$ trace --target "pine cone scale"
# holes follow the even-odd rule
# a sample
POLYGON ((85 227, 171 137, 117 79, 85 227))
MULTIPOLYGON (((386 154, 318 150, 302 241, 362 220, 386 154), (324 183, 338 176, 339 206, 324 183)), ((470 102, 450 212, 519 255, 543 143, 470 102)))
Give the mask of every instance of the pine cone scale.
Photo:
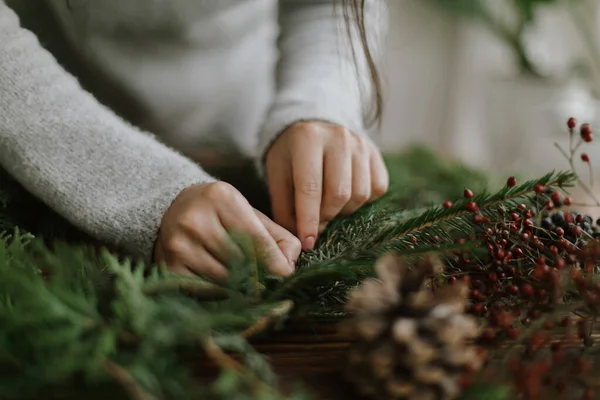
POLYGON ((418 400, 425 399, 454 399, 459 392, 458 381, 463 373, 479 368, 481 363, 478 352, 466 342, 478 335, 478 326, 473 318, 465 314, 468 292, 464 286, 459 284, 436 290, 428 279, 440 271, 440 263, 435 260, 426 260, 410 265, 393 256, 385 256, 375 264, 376 278, 368 279, 351 293, 348 309, 353 314, 344 327, 357 340, 349 348, 346 375, 364 395, 377 399, 418 400))

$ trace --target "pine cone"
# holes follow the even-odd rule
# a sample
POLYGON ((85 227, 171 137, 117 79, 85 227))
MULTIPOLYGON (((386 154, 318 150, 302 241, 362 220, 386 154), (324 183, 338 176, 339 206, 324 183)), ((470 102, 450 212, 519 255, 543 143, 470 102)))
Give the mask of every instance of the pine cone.
POLYGON ((468 287, 458 283, 434 289, 427 278, 434 276, 440 272, 441 262, 431 259, 408 265, 396 256, 388 255, 380 259, 374 266, 379 279, 367 279, 350 294, 346 309, 353 315, 344 326, 346 333, 351 334, 355 340, 349 349, 346 376, 364 395, 376 399, 426 399, 453 399, 459 394, 459 380, 464 372, 478 369, 481 365, 481 359, 475 348, 467 343, 467 339, 476 337, 479 330, 475 320, 464 313, 467 304, 468 287))

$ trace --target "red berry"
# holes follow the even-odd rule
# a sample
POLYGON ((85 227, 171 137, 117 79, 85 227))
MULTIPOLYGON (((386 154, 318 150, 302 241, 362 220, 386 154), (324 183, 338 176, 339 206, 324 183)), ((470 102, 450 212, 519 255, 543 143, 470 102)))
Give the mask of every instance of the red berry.
POLYGON ((545 189, 544 185, 538 183, 538 184, 535 185, 535 192, 539 194, 542 194, 545 190, 545 189))
POLYGON ((580 135, 582 139, 586 142, 591 142, 593 139, 592 130, 590 125, 591 124, 585 123, 581 125, 580 130, 580 135))
POLYGON ((584 162, 589 163, 590 161, 589 155, 586 153, 582 153, 581 156, 581 160, 584 162))
POLYGON ((520 258, 524 256, 524 253, 522 249, 517 247, 513 251, 516 257, 520 258))
POLYGON ((473 197, 473 192, 469 189, 465 189, 464 192, 464 197, 470 199, 473 197))
POLYGON ((577 124, 577 122, 575 118, 572 117, 568 119, 567 123, 567 127, 571 130, 575 128, 577 124))
POLYGON ((454 204, 450 201, 448 200, 443 202, 443 207, 447 209, 451 208, 453 205, 454 204))
POLYGON ((509 285, 506 290, 507 290, 508 293, 513 294, 517 294, 519 291, 518 287, 514 285, 509 285))
POLYGON ((481 314, 483 310, 483 305, 479 303, 473 306, 473 312, 476 314, 481 314))
POLYGON ((564 205, 568 206, 572 204, 572 200, 569 196, 565 197, 563 203, 564 205))
POLYGON ((563 228, 558 227, 556 230, 556 234, 562 237, 563 235, 564 237, 564 233, 565 233, 563 228))
POLYGON ((577 237, 582 235, 583 233, 583 229, 579 226, 575 225, 574 227, 573 225, 572 232, 573 236, 577 237))
POLYGON ((466 206, 467 210, 471 212, 476 212, 478 209, 478 207, 476 203, 471 201, 466 204, 466 206))
POLYGON ((519 218, 520 218, 518 214, 514 212, 511 212, 513 213, 509 213, 511 214, 509 215, 512 220, 515 221, 519 220, 519 218))
POLYGON ((523 284, 521 287, 521 292, 524 297, 532 297, 534 292, 532 286, 529 284, 523 284))
POLYGON ((546 204, 546 209, 548 210, 552 210, 555 206, 554 202, 551 200, 549 200, 546 204))
POLYGON ((555 191, 555 192, 552 193, 551 199, 554 203, 558 203, 562 200, 561 199, 560 193, 555 191))
POLYGON ((512 176, 507 179, 507 186, 510 187, 514 187, 517 183, 516 178, 513 176, 512 176))
POLYGON ((520 333, 520 331, 518 328, 514 327, 509 327, 506 332, 509 338, 515 340, 519 337, 520 333))

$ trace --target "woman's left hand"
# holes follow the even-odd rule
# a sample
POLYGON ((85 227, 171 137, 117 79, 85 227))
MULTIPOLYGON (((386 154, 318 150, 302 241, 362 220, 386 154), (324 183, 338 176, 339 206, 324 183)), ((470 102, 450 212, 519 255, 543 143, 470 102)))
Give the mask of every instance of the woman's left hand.
POLYGON ((379 150, 367 139, 357 135, 340 126, 319 122, 299 122, 290 127, 278 137, 265 156, 266 172, 273 213, 274 221, 297 235, 304 249, 312 249, 318 235, 332 219, 339 214, 346 215, 352 213, 367 202, 371 202, 382 196, 388 190, 389 180, 388 173, 379 150))

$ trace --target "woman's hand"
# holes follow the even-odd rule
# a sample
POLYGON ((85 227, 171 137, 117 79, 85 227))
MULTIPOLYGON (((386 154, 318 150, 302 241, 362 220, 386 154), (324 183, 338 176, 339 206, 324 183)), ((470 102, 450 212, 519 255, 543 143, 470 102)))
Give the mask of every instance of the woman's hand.
POLYGON ((350 214, 366 203, 376 200, 387 191, 389 182, 388 173, 378 149, 366 139, 350 132, 342 127, 320 122, 301 122, 290 127, 275 141, 266 155, 266 172, 275 222, 298 235, 305 250, 313 248, 317 236, 333 218, 339 214, 350 214))
POLYGON ((253 238, 257 253, 265 263, 269 272, 278 276, 286 276, 294 271, 295 262, 301 250, 299 240, 290 233, 253 208, 243 196, 232 186, 224 182, 215 182, 192 186, 182 191, 164 215, 155 248, 155 260, 159 262, 164 261, 171 272, 203 275, 219 280, 227 277, 226 265, 231 258, 241 254, 241 250, 231 238, 231 234, 247 234, 253 238))

